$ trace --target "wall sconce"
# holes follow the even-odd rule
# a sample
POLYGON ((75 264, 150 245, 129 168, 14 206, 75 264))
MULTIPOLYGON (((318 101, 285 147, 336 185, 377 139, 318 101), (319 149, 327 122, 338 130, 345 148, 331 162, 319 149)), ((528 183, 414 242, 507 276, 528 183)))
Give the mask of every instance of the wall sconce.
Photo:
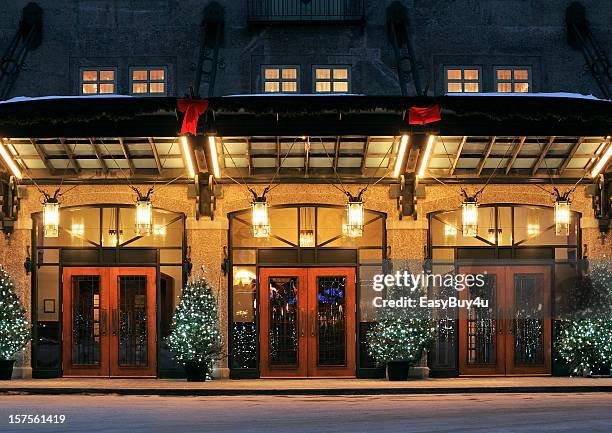
POLYGON ((363 203, 361 197, 363 190, 355 197, 347 193, 349 200, 346 205, 347 209, 347 223, 343 227, 343 231, 346 236, 355 238, 356 237, 363 237, 364 217, 363 203))
POLYGON ((43 217, 44 233, 44 237, 55 238, 59 236, 59 208, 60 204, 57 195, 58 191, 51 197, 45 194, 45 199, 43 203, 43 217))
POLYGON ((252 202, 252 220, 253 236, 256 238, 266 238, 270 236, 270 230, 268 206, 267 200, 264 194, 259 198, 256 194, 252 202))
POLYGON ((462 230, 463 236, 470 237, 476 237, 478 233, 478 209, 477 196, 468 196, 465 190, 461 190, 464 197, 462 208, 462 230))
POLYGON ((569 231, 571 216, 570 208, 569 191, 561 195, 557 188, 555 188, 555 203, 554 207, 555 213, 555 232, 557 236, 569 236, 569 231))

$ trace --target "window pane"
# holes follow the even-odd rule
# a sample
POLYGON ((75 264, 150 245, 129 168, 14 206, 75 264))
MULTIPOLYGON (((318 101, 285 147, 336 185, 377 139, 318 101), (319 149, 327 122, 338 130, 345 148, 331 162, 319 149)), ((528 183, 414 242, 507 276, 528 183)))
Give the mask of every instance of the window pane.
POLYGON ((83 84, 82 87, 82 93, 85 94, 96 94, 98 93, 98 89, 97 84, 83 84))
POLYGON ((331 75, 331 73, 330 69, 324 68, 317 68, 315 73, 316 79, 330 79, 331 75))
POLYGON ((477 83, 465 83, 464 86, 464 91, 467 92, 479 92, 479 84, 477 83))
POLYGON ((497 91, 500 92, 512 92, 512 84, 510 83, 498 83, 497 87, 497 91))
POLYGON ((278 80, 280 77, 280 73, 278 69, 276 68, 267 68, 265 69, 264 70, 264 77, 268 80, 278 80))
POLYGON ((331 83, 329 82, 317 82, 316 85, 316 92, 330 92, 331 88, 331 83))
POLYGON ((100 94, 109 94, 114 92, 114 84, 100 84, 100 94))
POLYGON ((293 68, 288 68, 286 69, 282 69, 282 78, 285 79, 290 79, 294 80, 297 79, 297 69, 293 68))
POLYGON ((150 83, 150 93, 164 93, 165 91, 165 84, 163 83, 150 83))
POLYGON ((450 82, 452 83, 448 83, 448 92, 451 93, 458 93, 462 92, 462 88, 461 83, 456 83, 450 82))
POLYGON ((279 83, 277 82, 266 82, 265 85, 264 91, 267 93, 274 93, 279 92, 279 83))
POLYGON ((279 79, 280 75, 279 74, 279 69, 275 68, 266 68, 264 71, 265 80, 266 79, 279 79))
POLYGON ((97 81, 97 71, 93 70, 86 70, 82 72, 82 80, 85 81, 97 81))
POLYGON ((500 80, 511 80, 511 70, 505 69, 498 69, 497 72, 497 79, 500 80))
POLYGON ((165 70, 163 69, 155 69, 149 71, 150 76, 150 80, 155 81, 163 81, 165 78, 165 70))
POLYGON ((457 69, 450 69, 448 70, 447 71, 447 79, 452 80, 461 80, 461 70, 457 69))
POLYGON ((526 83, 515 83, 515 86, 514 91, 518 93, 524 93, 529 92, 529 84, 525 82, 526 83))
POLYGON ((146 81, 147 79, 147 71, 145 70, 133 70, 132 73, 132 78, 133 80, 142 81, 146 81))
POLYGON ((297 83, 295 82, 283 82, 282 85, 282 91, 285 92, 296 92, 297 90, 297 83))
POLYGON ((100 81, 114 81, 114 71, 112 70, 101 70, 100 73, 100 81))
POLYGON ((333 85, 334 92, 348 92, 348 83, 346 82, 334 82, 333 85))
POLYGON ((514 79, 518 81, 528 81, 529 77, 528 70, 526 69, 515 69, 514 72, 514 79))
POLYGON ((464 72, 464 79, 467 80, 478 80, 479 78, 479 73, 478 69, 465 69, 464 72))
POLYGON ((137 94, 142 94, 147 93, 147 84, 145 83, 132 83, 132 93, 137 94))
POLYGON ((333 70, 333 77, 334 79, 343 80, 347 80, 348 78, 348 69, 346 68, 338 68, 333 70))

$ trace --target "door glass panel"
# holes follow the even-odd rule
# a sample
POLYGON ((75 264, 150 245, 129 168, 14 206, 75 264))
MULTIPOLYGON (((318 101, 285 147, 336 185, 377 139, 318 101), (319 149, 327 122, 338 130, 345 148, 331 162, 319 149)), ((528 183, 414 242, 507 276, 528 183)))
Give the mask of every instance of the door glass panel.
POLYGON ((101 347, 100 334, 101 330, 100 321, 101 316, 100 303, 100 276, 72 276, 72 365, 99 365, 101 359, 100 355, 101 347))
POLYGON ((323 366, 330 365, 346 365, 346 319, 345 310, 346 276, 319 276, 317 279, 317 312, 318 340, 318 365, 323 366))
POLYGON ((268 294, 269 304, 269 361, 271 365, 297 366, 298 362, 298 341, 297 318, 298 281, 297 277, 270 277, 268 283, 269 290, 268 294))
POLYGON ((145 276, 119 276, 119 366, 146 366, 148 362, 148 329, 147 306, 147 282, 145 276))
POLYGON ((485 284, 481 287, 473 285, 465 290, 469 290, 469 299, 475 299, 479 296, 483 301, 489 300, 488 308, 470 308, 468 314, 468 340, 467 345, 468 351, 467 356, 469 365, 496 364, 497 341, 496 336, 497 329, 496 316, 496 309, 497 301, 496 297, 497 287, 497 279, 495 275, 490 274, 485 277, 485 284))
POLYGON ((514 320, 515 364, 526 364, 535 365, 544 363, 544 355, 543 351, 544 345, 544 323, 543 319, 544 301, 543 280, 541 274, 518 274, 514 276, 514 297, 515 301, 514 310, 514 320))

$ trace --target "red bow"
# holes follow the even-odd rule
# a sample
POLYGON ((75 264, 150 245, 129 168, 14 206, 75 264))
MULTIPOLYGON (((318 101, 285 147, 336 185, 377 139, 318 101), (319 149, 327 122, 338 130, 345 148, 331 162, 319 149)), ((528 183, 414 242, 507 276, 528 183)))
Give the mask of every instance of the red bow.
POLYGON ((198 122, 200 117, 207 109, 209 105, 209 100, 193 99, 178 99, 177 104, 177 109, 184 114, 181 130, 181 134, 191 133, 192 135, 196 135, 198 122))
POLYGON ((441 119, 441 110, 440 105, 435 105, 431 107, 410 107, 409 112, 409 124, 416 124, 420 125, 438 121, 442 120, 441 119))

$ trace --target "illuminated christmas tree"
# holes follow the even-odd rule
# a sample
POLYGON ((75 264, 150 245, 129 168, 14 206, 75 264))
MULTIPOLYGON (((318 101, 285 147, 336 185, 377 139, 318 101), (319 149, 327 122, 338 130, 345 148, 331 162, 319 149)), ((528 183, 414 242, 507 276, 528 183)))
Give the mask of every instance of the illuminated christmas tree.
POLYGON ((561 358, 569 364, 572 374, 587 374, 600 368, 606 375, 612 366, 612 265, 608 262, 595 262, 590 264, 590 272, 582 277, 576 285, 571 296, 571 302, 574 309, 573 313, 561 322, 558 336, 557 351, 561 358))
POLYGON ((0 265, 0 360, 8 361, 18 352, 23 349, 30 339, 30 327, 26 317, 26 312, 19 299, 16 293, 15 288, 8 273, 0 265))
POLYGON ((210 286, 205 278, 200 278, 186 286, 182 293, 181 301, 174 315, 172 332, 168 339, 169 347, 176 360, 185 364, 189 376, 190 370, 197 370, 209 377, 212 370, 212 363, 223 356, 223 344, 219 324, 217 302, 210 286))

